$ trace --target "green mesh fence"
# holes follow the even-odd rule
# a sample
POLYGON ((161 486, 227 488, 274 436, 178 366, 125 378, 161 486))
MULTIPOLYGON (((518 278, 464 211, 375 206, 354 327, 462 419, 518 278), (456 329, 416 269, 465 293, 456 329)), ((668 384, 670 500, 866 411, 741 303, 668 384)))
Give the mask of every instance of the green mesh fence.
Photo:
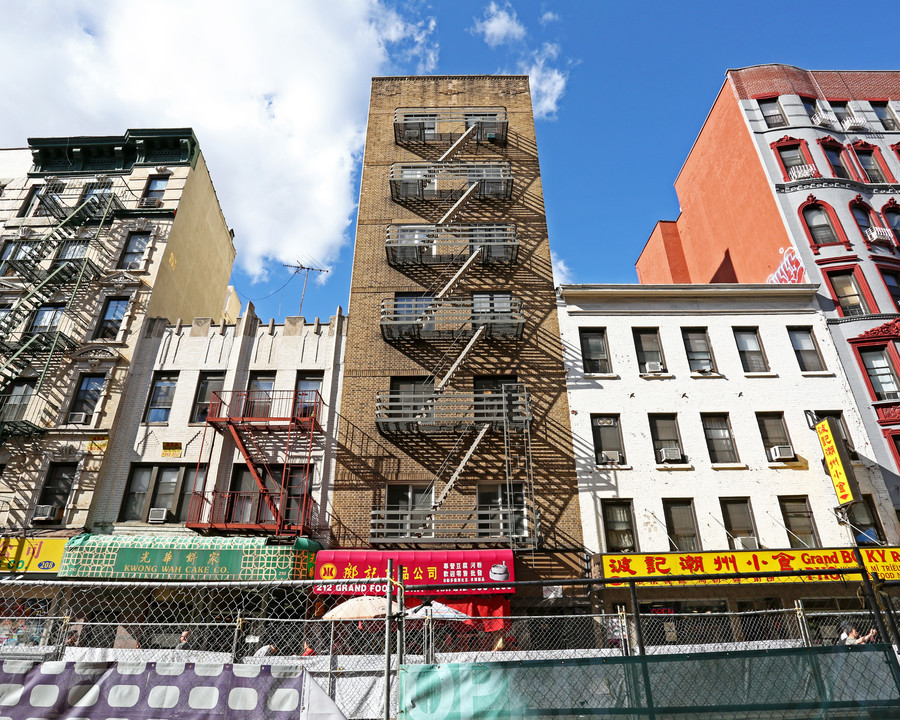
POLYGON ((825 718, 831 719, 900 718, 900 692, 889 663, 890 645, 867 645, 647 656, 402 666, 399 673, 400 717, 404 720, 505 720, 509 718, 575 718, 591 716, 668 719, 825 718))

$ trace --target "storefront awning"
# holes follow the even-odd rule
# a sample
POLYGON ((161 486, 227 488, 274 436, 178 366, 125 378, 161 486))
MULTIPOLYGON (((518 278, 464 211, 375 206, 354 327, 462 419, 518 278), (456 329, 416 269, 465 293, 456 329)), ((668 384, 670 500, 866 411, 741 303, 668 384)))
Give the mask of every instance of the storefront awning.
MULTIPOLYGON (((403 579, 407 595, 433 594, 477 595, 515 592, 509 584, 515 582, 512 550, 418 551, 330 550, 317 552, 315 566, 315 579, 327 582, 387 577, 387 559, 393 559, 395 571, 398 566, 403 566, 403 579), (459 589, 449 588, 438 591, 417 590, 416 585, 458 585, 459 589), (467 588, 466 584, 496 583, 495 587, 467 588)), ((316 586, 313 591, 322 594, 360 595, 385 593, 384 585, 335 582, 316 586)))
POLYGON ((299 538, 291 545, 267 545, 264 537, 214 537, 150 535, 103 535, 83 534, 69 540, 64 551, 59 573, 59 577, 120 579, 261 581, 266 580, 305 579, 310 577, 315 553, 321 546, 306 538, 299 538))

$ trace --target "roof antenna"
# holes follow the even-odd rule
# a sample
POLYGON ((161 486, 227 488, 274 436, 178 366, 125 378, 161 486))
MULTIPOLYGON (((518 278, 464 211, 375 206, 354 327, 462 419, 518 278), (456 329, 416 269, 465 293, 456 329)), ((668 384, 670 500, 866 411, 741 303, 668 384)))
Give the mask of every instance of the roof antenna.
POLYGON ((302 317, 302 307, 305 295, 309 274, 312 271, 323 273, 328 273, 330 270, 301 264, 300 265, 299 260, 297 265, 283 264, 284 267, 293 269, 295 274, 305 271, 305 277, 301 297, 300 306, 298 310, 298 315, 302 317))

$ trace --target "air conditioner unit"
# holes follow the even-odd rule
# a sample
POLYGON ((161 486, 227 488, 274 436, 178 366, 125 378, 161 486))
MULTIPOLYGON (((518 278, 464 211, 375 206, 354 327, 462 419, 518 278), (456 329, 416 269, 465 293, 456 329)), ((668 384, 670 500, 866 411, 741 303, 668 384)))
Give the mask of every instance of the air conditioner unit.
POLYGON ((137 270, 141 269, 141 265, 142 265, 141 261, 132 261, 130 262, 129 262, 126 269, 129 270, 137 270))
POLYGON ((759 549, 759 544, 757 538, 749 536, 734 537, 734 545, 736 550, 755 550, 759 549))
POLYGON ((682 461, 682 454, 680 448, 661 448, 659 451, 659 458, 661 463, 671 462, 678 463, 682 461))
POLYGON ((646 373, 660 373, 664 371, 664 365, 660 362, 646 362, 646 373))
POLYGON ((139 208, 159 208, 161 204, 161 199, 157 197, 142 197, 139 201, 139 208))
POLYGON ((162 508, 158 507, 156 508, 151 508, 149 512, 148 521, 151 523, 156 523, 160 524, 165 523, 168 521, 170 514, 170 510, 167 508, 162 508))
POLYGON ((769 454, 771 462, 785 461, 794 459, 795 455, 793 448, 789 445, 785 445, 781 446, 774 446, 769 449, 769 454))
POLYGON ((32 516, 32 521, 55 521, 61 518, 63 509, 61 507, 53 505, 37 505, 32 516))
POLYGON ((82 412, 73 412, 68 414, 67 424, 78 424, 83 425, 87 423, 88 417, 86 413, 82 412))
POLYGON ((403 139, 410 142, 415 141, 420 141, 423 135, 423 131, 416 127, 405 127, 403 130, 403 139))
POLYGON ((813 123, 819 126, 829 127, 835 124, 837 120, 833 114, 818 111, 813 114, 811 119, 813 123))
POLYGON ((601 452, 601 463, 606 464, 619 464, 621 460, 621 453, 618 451, 614 451, 610 450, 601 452))

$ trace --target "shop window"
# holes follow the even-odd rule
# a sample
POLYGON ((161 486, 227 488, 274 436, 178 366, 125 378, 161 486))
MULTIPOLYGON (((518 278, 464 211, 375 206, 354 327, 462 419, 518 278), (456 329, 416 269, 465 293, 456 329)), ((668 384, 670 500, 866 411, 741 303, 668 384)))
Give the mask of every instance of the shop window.
POLYGON ((220 392, 224 386, 225 377, 224 373, 218 372, 202 372, 198 382, 197 391, 191 414, 190 422, 195 423, 200 423, 205 422, 208 415, 213 393, 220 392))
POLYGON ((205 466, 200 466, 199 472, 196 464, 188 465, 166 464, 162 465, 132 465, 131 471, 119 515, 119 522, 171 522, 183 523, 187 520, 195 481, 198 485, 198 492, 202 490, 206 472, 205 466), (155 511, 151 519, 151 509, 155 511))
POLYGON ((701 420, 711 462, 715 464, 736 464, 739 460, 732 433, 728 413, 720 414, 701 414, 701 420))
POLYGON ((658 328, 634 328, 633 333, 640 374, 650 374, 664 372, 665 366, 658 332, 658 328))
POLYGON ((117 268, 129 270, 137 270, 141 268, 144 254, 150 239, 151 233, 142 231, 129 233, 125 246, 117 264, 117 268))
POLYGON ((744 372, 748 373, 767 372, 769 368, 759 337, 758 328, 734 328, 734 336, 744 372))
POLYGON ((870 104, 874 112, 878 118, 883 129, 889 131, 894 131, 899 129, 896 116, 890 107, 887 101, 877 102, 873 100, 870 104))
POLYGON ((788 124, 785 116, 780 106, 777 98, 772 98, 768 99, 762 99, 757 101, 764 120, 768 128, 784 127, 788 124))
POLYGON ((900 387, 898 383, 896 372, 886 346, 860 348, 859 354, 873 393, 877 400, 893 400, 900 399, 900 387))
POLYGON ((638 549, 634 525, 631 500, 605 500, 601 501, 605 535, 606 553, 623 553, 634 552, 638 549))
POLYGON ((129 301, 128 297, 111 297, 106 300, 101 317, 94 332, 94 339, 115 340, 125 317, 129 301))
POLYGON ((716 367, 706 328, 682 328, 682 335, 689 367, 692 372, 707 373, 716 372, 716 367))
POLYGON ((791 343, 801 371, 808 372, 825 371, 825 366, 823 362, 813 335, 812 328, 808 327, 789 327, 787 329, 791 343))
POLYGON ((830 272, 825 274, 828 280, 841 315, 847 317, 865 315, 871 312, 868 304, 863 294, 854 269, 830 272))
POLYGON ((673 414, 650 414, 649 419, 651 437, 656 463, 680 463, 685 462, 677 424, 677 416, 673 414))
POLYGON ((591 415, 591 423, 596 463, 600 465, 605 464, 624 464, 625 457, 618 415, 591 415))
POLYGON ((144 417, 144 423, 164 423, 168 422, 178 381, 178 372, 156 372, 154 377, 144 417))
POLYGON ((610 366, 605 329, 601 328, 579 328, 583 367, 585 373, 610 373, 610 366))
POLYGON ((726 530, 729 548, 738 550, 747 549, 753 549, 758 546, 757 537, 752 515, 751 506, 749 498, 720 498, 720 502, 724 525, 726 530))
POLYGON ((820 546, 811 510, 806 495, 796 497, 778 497, 784 525, 787 532, 790 548, 816 548, 820 546))
POLYGON ((669 500, 663 499, 663 505, 666 528, 670 550, 676 552, 692 552, 701 550, 692 500, 686 499, 669 500))
POLYGON ((776 462, 794 459, 795 455, 786 427, 783 412, 767 412, 765 413, 756 413, 757 421, 766 456, 769 461, 776 462))
POLYGON ((92 420, 95 409, 99 403, 105 378, 103 374, 83 374, 69 409, 67 422, 71 424, 90 424, 92 420))

